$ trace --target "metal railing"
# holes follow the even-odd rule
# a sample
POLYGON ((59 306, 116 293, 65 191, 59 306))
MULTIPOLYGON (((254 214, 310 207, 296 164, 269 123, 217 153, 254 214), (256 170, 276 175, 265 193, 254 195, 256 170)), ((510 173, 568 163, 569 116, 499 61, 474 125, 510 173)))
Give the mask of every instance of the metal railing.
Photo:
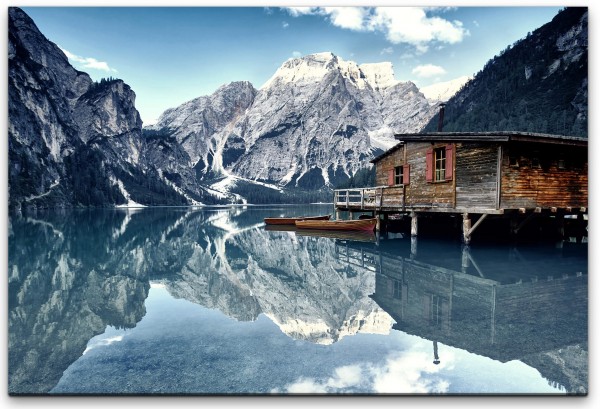
POLYGON ((361 188, 342 189, 334 190, 334 205, 341 206, 364 209, 379 209, 385 207, 403 208, 405 203, 405 192, 404 185, 397 185, 393 186, 381 186, 361 188))

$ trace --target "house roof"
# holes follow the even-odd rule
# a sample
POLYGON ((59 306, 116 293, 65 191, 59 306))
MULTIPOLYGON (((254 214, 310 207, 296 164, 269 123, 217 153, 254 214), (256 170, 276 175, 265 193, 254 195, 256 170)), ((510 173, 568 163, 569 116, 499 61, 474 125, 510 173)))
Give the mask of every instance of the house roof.
POLYGON ((395 134, 395 138, 400 141, 397 145, 370 161, 375 163, 397 150, 402 146, 403 142, 522 142, 552 144, 557 144, 587 147, 588 143, 588 139, 583 137, 548 134, 526 132, 508 131, 500 131, 496 132, 444 132, 395 134))

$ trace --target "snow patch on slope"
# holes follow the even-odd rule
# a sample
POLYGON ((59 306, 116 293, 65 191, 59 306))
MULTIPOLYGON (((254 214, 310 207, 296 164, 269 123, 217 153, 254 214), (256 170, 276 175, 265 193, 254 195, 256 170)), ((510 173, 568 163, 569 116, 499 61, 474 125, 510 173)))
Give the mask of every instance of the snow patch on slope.
POLYGON ((370 145, 374 148, 378 148, 386 151, 397 144, 398 142, 394 137, 394 132, 391 127, 386 126, 376 130, 368 132, 370 140, 370 145))
POLYGON ((420 90, 430 102, 447 101, 459 91, 463 85, 474 77, 468 76, 462 76, 455 79, 448 81, 436 83, 429 86, 423 87, 420 90))
MULTIPOLYGON (((147 206, 138 203, 131 199, 130 195, 126 190, 122 181, 117 179, 116 182, 120 191, 123 195, 127 201, 127 203, 126 204, 116 205, 115 207, 121 208, 126 207, 145 207, 147 206)), ((114 179, 113 182, 115 182, 114 179)))
POLYGON ((393 66, 391 62, 382 62, 380 63, 371 63, 361 64, 359 67, 364 74, 367 82, 374 89, 381 89, 388 88, 401 82, 394 78, 393 66))

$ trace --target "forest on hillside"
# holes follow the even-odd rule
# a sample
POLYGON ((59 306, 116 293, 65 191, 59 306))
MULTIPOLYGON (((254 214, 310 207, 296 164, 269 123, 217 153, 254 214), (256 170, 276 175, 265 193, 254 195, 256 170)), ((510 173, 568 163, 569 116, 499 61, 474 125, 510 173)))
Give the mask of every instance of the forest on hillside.
MULTIPOLYGON (((565 8, 553 20, 504 50, 486 63, 482 70, 453 97, 448 102, 445 109, 443 131, 452 132, 516 131, 582 136, 587 137, 588 36, 587 31, 587 8, 565 8)), ((423 132, 437 132, 438 119, 436 115, 423 130, 423 132)))

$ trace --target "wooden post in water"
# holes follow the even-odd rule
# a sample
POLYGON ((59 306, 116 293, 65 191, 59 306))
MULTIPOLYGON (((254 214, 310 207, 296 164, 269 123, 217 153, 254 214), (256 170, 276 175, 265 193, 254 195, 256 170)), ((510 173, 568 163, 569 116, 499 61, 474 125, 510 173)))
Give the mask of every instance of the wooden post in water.
POLYGON ((418 217, 417 213, 413 211, 413 212, 410 213, 411 221, 411 236, 412 236, 416 237, 418 234, 418 217))
POLYGON ((415 236, 411 236, 411 252, 410 257, 411 259, 415 259, 417 255, 417 237, 415 236))
POLYGON ((470 220, 469 215, 468 213, 464 213, 463 216, 463 240, 464 244, 468 245, 470 242, 471 218, 470 220))

